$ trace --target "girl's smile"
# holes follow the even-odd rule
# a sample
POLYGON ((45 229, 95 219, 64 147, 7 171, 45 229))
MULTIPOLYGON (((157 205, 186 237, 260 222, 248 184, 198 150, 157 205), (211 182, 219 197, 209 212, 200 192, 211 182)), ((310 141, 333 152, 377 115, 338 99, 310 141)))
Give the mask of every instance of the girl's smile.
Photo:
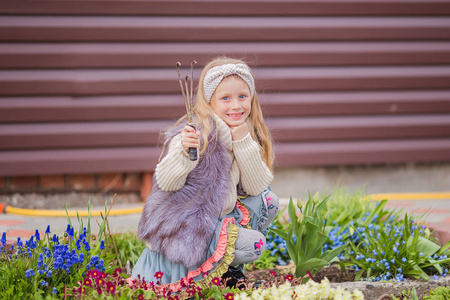
POLYGON ((211 105, 214 111, 228 126, 233 127, 239 126, 246 121, 251 111, 251 100, 249 87, 244 80, 236 76, 230 76, 225 78, 224 78, 217 88, 212 98, 211 105))

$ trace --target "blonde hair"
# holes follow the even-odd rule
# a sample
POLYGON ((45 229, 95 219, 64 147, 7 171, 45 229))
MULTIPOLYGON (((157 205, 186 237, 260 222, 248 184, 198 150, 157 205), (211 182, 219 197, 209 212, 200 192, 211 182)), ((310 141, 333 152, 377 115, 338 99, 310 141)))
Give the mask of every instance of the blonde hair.
MULTIPOLYGON (((196 117, 196 126, 201 130, 201 145, 199 155, 203 154, 206 150, 209 143, 209 138, 213 124, 210 123, 214 118, 214 111, 210 103, 205 98, 203 86, 204 77, 208 70, 214 67, 226 64, 243 64, 248 65, 243 61, 238 59, 234 59, 226 57, 218 57, 207 64, 202 71, 200 76, 196 94, 196 101, 194 107, 194 113, 196 117)), ((251 102, 251 111, 249 115, 250 125, 249 131, 252 137, 260 146, 261 157, 271 171, 273 169, 273 160, 272 139, 269 131, 265 123, 260 105, 258 99, 256 91, 255 90, 251 102)), ((177 123, 178 124, 187 118, 184 115, 177 123)))

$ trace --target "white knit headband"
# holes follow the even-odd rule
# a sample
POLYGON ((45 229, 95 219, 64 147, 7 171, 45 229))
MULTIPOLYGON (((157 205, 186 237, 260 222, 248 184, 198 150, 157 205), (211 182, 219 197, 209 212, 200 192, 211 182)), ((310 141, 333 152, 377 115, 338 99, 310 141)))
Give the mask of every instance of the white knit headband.
POLYGON ((203 89, 205 96, 206 101, 210 102, 211 98, 221 81, 226 77, 232 75, 237 75, 244 80, 247 84, 249 88, 252 97, 254 93, 254 80, 252 75, 248 66, 244 64, 225 64, 218 66, 214 67, 207 71, 204 78, 203 83, 203 89))

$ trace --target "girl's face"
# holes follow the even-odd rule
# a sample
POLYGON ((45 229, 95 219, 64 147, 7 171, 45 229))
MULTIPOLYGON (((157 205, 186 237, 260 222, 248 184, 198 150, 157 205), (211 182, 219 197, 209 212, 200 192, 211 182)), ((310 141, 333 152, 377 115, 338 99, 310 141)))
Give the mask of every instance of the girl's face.
POLYGON ((235 127, 244 123, 248 117, 251 111, 251 96, 249 88, 245 81, 236 76, 230 76, 225 78, 224 78, 217 88, 211 99, 211 105, 215 113, 230 127, 235 127))

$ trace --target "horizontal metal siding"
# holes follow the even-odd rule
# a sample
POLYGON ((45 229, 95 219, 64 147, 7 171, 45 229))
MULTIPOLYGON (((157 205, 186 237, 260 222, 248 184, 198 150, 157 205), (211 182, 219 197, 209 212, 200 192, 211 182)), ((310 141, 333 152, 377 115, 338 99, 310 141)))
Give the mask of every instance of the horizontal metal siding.
POLYGON ((192 59, 199 61, 196 77, 207 60, 222 54, 245 59, 253 66, 262 107, 276 142, 277 166, 302 166, 450 161, 450 1, 214 1, 81 1, 4 1, 0 5, 0 161, 0 176, 50 174, 152 171, 159 157, 158 132, 181 116, 184 110, 174 65, 177 60, 187 66, 192 59))

